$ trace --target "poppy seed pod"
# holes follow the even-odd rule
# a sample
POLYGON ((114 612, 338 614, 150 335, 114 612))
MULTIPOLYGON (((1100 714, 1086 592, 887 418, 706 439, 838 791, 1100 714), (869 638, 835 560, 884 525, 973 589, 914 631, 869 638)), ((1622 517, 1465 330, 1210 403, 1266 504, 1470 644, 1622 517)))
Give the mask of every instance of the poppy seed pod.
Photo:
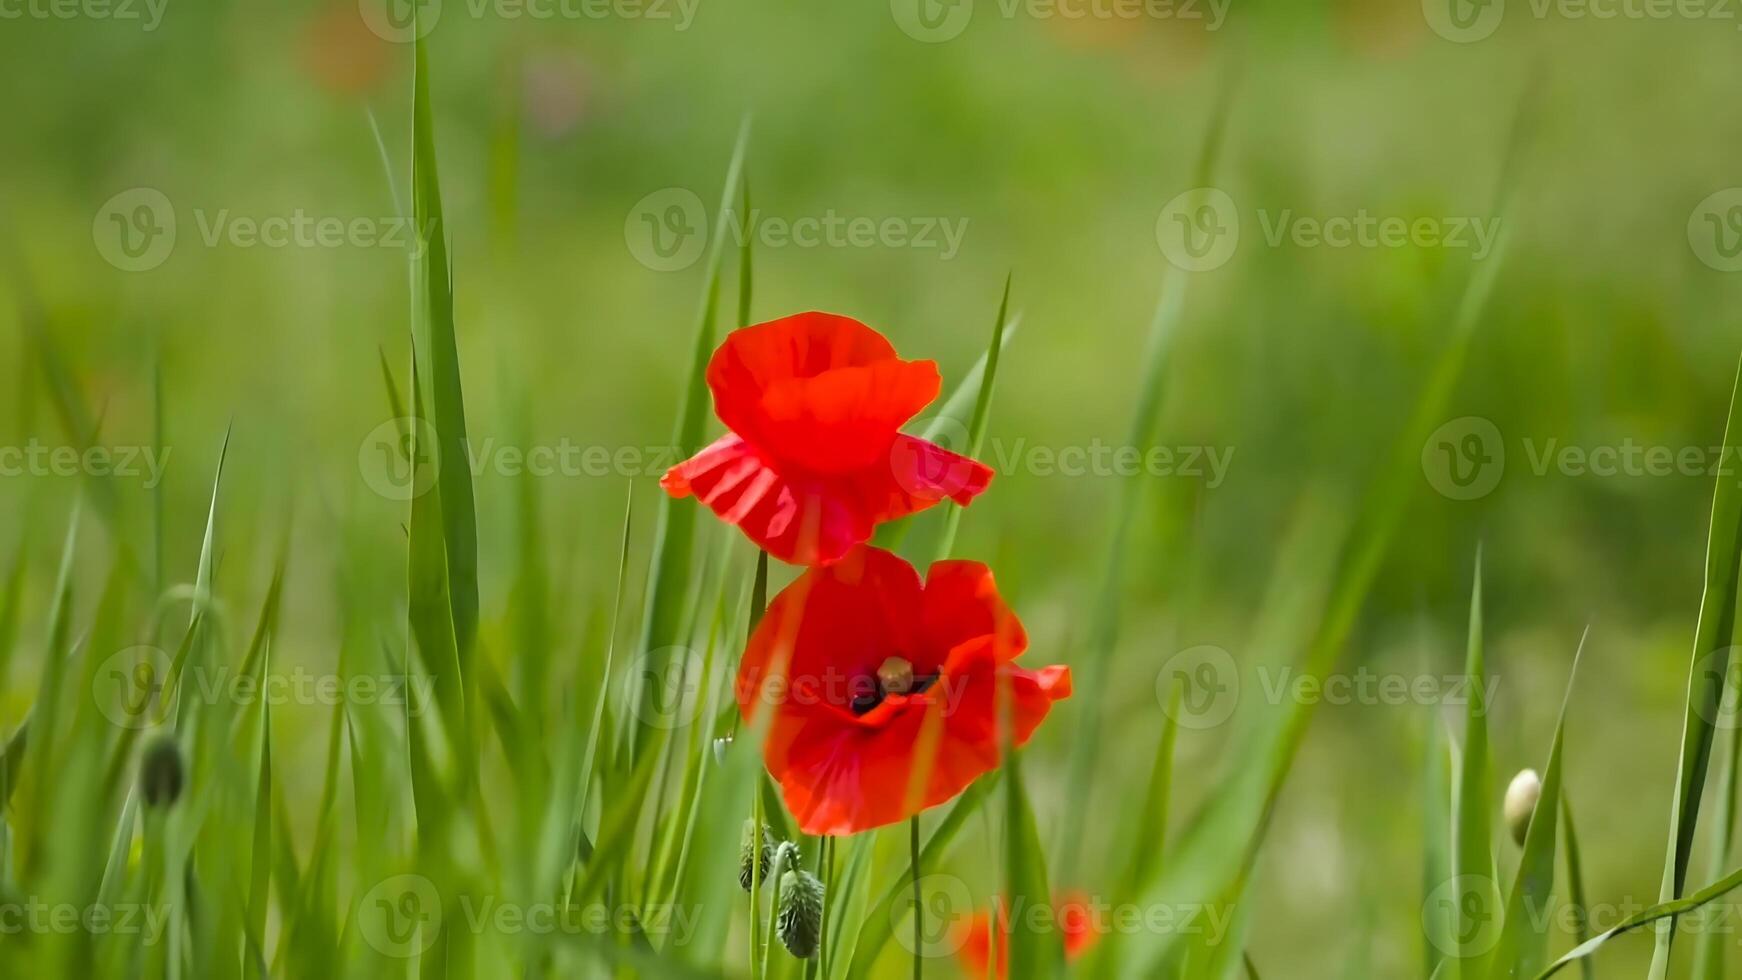
POLYGON ((793 956, 802 959, 815 957, 819 949, 825 891, 823 883, 814 875, 805 870, 793 870, 782 874, 780 900, 776 925, 781 942, 793 956))
POLYGON ((142 750, 139 766, 139 788, 145 804, 150 807, 166 807, 174 804, 181 794, 185 778, 185 768, 181 751, 173 735, 162 733, 152 738, 142 750))
POLYGON ((747 820, 744 825, 741 839, 739 881, 741 888, 747 892, 752 890, 753 880, 766 882, 770 873, 774 850, 774 841, 767 827, 747 820))
POLYGON ((1515 841, 1522 847, 1534 811, 1541 795, 1541 781, 1536 771, 1528 768, 1519 772, 1511 781, 1505 794, 1503 806, 1503 815, 1515 841))

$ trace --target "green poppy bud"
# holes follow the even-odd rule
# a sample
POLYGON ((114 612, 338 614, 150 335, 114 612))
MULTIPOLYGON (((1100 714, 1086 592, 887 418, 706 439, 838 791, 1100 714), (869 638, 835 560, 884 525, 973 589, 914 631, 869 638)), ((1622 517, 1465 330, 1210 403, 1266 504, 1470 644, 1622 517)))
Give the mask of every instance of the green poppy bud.
POLYGON ((139 789, 144 802, 149 807, 166 807, 174 804, 181 794, 185 779, 185 766, 180 747, 171 733, 165 732, 153 736, 142 751, 139 764, 139 789))
POLYGON ((774 841, 767 827, 747 820, 744 825, 741 840, 739 882, 742 889, 747 892, 752 889, 753 879, 767 882, 773 860, 774 841))
POLYGON ((1528 768, 1521 771, 1513 778, 1506 791, 1503 804, 1503 815, 1515 841, 1521 846, 1524 842, 1533 813, 1541 796, 1541 781, 1536 771, 1528 768))
POLYGON ((780 902, 776 922, 777 932, 782 943, 793 956, 807 960, 817 955, 820 943, 825 891, 823 883, 814 875, 805 870, 792 870, 783 874, 780 887, 780 902))

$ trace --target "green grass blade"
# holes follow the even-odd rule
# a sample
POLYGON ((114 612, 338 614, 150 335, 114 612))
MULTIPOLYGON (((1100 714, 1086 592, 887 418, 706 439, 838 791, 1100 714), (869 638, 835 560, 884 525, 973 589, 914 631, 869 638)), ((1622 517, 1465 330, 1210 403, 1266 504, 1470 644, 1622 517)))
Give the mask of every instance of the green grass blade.
POLYGON ((1062 933, 1048 918, 1037 924, 1024 910, 1052 907, 1045 856, 1041 849, 1038 830, 1022 774, 1020 755, 1007 745, 1005 788, 1005 898, 1011 911, 1008 956, 1010 980, 1056 977, 1063 967, 1062 933))
MULTIPOLYGON (((969 457, 978 458, 982 450, 1003 342, 1010 295, 1011 277, 1007 275, 998 311, 993 326, 991 339, 984 357, 985 368, 982 374, 969 427, 968 444, 964 451, 969 457)), ((936 551, 937 560, 943 560, 950 556, 965 507, 949 506, 945 509, 945 523, 936 551)))
POLYGON ((1530 978, 1541 968, 1546 958, 1547 940, 1546 924, 1534 919, 1539 910, 1549 907, 1552 895, 1562 780, 1562 754, 1566 716, 1588 632, 1588 627, 1574 658, 1547 762, 1543 770, 1540 795, 1528 826, 1519 865, 1507 902, 1503 929, 1494 954, 1491 976, 1497 978, 1530 978))
MULTIPOLYGON (((912 867, 908 866, 868 909, 861 921, 847 975, 853 978, 867 978, 876 960, 886 951, 896 925, 891 910, 912 882, 912 867)), ((1000 779, 1000 771, 996 770, 983 776, 965 790, 931 833, 921 851, 921 868, 937 868, 944 862, 969 818, 985 804, 1000 779)))
POLYGON ((419 37, 414 46, 411 205, 420 245, 412 263, 414 326, 424 358, 430 412, 426 421, 433 426, 441 463, 435 474, 435 493, 440 499, 441 526, 456 648, 463 673, 475 638, 478 613, 477 526, 469 463, 467 430, 456 337, 452 263, 440 192, 425 42, 419 37))
POLYGON ((1481 555, 1478 549, 1471 595, 1464 681, 1470 694, 1466 702, 1464 738, 1457 781, 1452 859, 1453 882, 1456 890, 1455 935, 1458 947, 1459 976, 1467 980, 1485 977, 1493 936, 1484 928, 1495 922, 1501 909, 1492 848, 1492 801, 1485 693, 1487 679, 1483 641, 1481 555))
MULTIPOLYGON (((1443 420, 1451 392, 1462 371, 1472 339, 1502 264, 1507 239, 1505 222, 1489 258, 1475 267, 1455 312, 1448 344, 1424 383, 1412 417, 1402 429, 1333 577, 1327 608, 1301 658, 1302 676, 1322 677, 1334 667, 1370 591, 1420 473, 1420 447, 1443 420)), ((1287 713, 1239 776, 1240 784, 1223 790, 1196 816, 1160 881, 1145 894, 1159 901, 1207 901, 1222 891, 1221 881, 1240 872, 1245 863, 1229 869, 1226 859, 1228 841, 1244 836, 1244 863, 1253 860, 1266 832, 1275 803, 1317 708, 1317 703, 1305 698, 1287 707, 1287 713)), ((1166 935, 1152 946, 1142 966, 1120 975, 1146 978, 1169 962, 1180 941, 1178 935, 1166 935)), ((1071 796, 1081 808, 1081 796, 1071 796)))
MULTIPOLYGON (((1118 642, 1126 556, 1145 481, 1121 481, 1114 506, 1111 534, 1097 589, 1086 654, 1078 671, 1077 730, 1068 764, 1066 798, 1073 801, 1060 825, 1058 853, 1062 867, 1076 867, 1087 815, 1091 810, 1092 777, 1099 758, 1102 714, 1092 706, 1104 703, 1112 658, 1118 642)), ((1125 446, 1148 447, 1157 430, 1164 383, 1172 349, 1182 321, 1191 274, 1170 265, 1165 270, 1157 303, 1150 323, 1141 382, 1125 446)), ((1231 86, 1225 84, 1214 106, 1193 174, 1193 187, 1208 184, 1214 174, 1226 129, 1231 86)))
POLYGON ((1627 917, 1615 926, 1595 936, 1566 953, 1537 975, 1536 980, 1545 980, 1571 964, 1592 955, 1610 940, 1625 933, 1697 910, 1742 886, 1742 869, 1737 869, 1730 874, 1684 898, 1658 904, 1627 917))
MULTIPOLYGON (((705 374, 714 346, 721 271, 729 221, 742 177, 749 136, 749 122, 744 120, 728 168, 707 258, 704 291, 693 336, 688 372, 672 442, 685 457, 702 447, 710 402, 705 374)), ((690 576, 698 512, 693 501, 677 501, 662 493, 658 504, 649 589, 646 595, 640 652, 643 657, 681 642, 682 606, 690 576)), ((747 314, 751 286, 747 262, 742 268, 739 295, 741 314, 747 314)), ((638 751, 646 727, 638 727, 630 746, 638 751)))
POLYGON ((1452 937, 1456 935, 1452 909, 1449 904, 1438 900, 1435 891, 1452 878, 1451 864, 1452 814, 1452 745, 1444 730, 1445 718, 1435 709, 1427 718, 1423 759, 1423 846, 1422 883, 1424 927, 1425 974, 1432 975, 1448 964, 1442 952, 1453 946, 1452 937))
MULTIPOLYGON (((1742 583, 1742 485, 1721 476, 1714 480, 1714 493, 1706 549, 1704 583, 1690 664, 1675 794, 1672 800, 1669 841, 1659 898, 1668 903, 1683 893, 1715 735, 1715 721, 1722 699, 1724 679, 1729 666, 1727 646, 1735 634, 1738 586, 1742 583)), ((1742 445, 1742 368, 1739 364, 1725 426, 1722 452, 1734 455, 1742 445)), ((1673 914, 1658 926, 1650 977, 1660 980, 1667 975, 1674 930, 1673 914)))
MULTIPOLYGON (((1563 824, 1565 828, 1565 862, 1569 894, 1575 917, 1574 932, 1577 943, 1582 944, 1590 939, 1590 906, 1587 900, 1584 884, 1584 875, 1579 842, 1574 823, 1572 806, 1564 789, 1561 795, 1563 824)), ((1595 980, 1595 966, 1588 957, 1580 960, 1582 974, 1585 980, 1595 980)))

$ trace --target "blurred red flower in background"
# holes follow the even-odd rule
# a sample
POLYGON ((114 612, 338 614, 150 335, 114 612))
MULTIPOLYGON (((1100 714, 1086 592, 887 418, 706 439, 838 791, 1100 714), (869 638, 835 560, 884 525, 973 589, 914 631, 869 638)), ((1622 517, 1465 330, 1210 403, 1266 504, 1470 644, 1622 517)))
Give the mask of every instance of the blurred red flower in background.
POLYGON ((660 484, 674 497, 694 496, 776 558, 805 566, 833 561, 870 538, 877 525, 924 509, 946 498, 964 506, 987 487, 993 473, 988 466, 898 430, 938 395, 941 382, 935 362, 902 360, 884 336, 853 318, 811 311, 733 331, 715 352, 705 372, 718 415, 731 432, 667 472, 660 484))
POLYGON ((764 709, 773 711, 764 749, 765 760, 801 830, 810 835, 845 835, 897 822, 952 798, 1001 761, 1000 701, 1007 698, 1014 745, 1025 743, 1056 701, 1070 695, 1069 667, 1052 665, 1032 672, 1013 663, 1028 645, 1023 627, 998 594, 991 572, 979 562, 956 560, 934 563, 924 583, 912 565, 886 550, 860 546, 835 564, 810 568, 773 600, 745 649, 737 682, 738 703, 747 721, 764 709))
MULTIPOLYGON (((1000 980, 1008 975, 1008 952, 1011 929, 1010 914, 1004 901, 997 902, 998 928, 994 933, 991 914, 983 910, 962 921, 963 936, 958 954, 967 973, 974 978, 996 977, 1000 980)), ((1044 926, 1061 931, 1066 962, 1075 959, 1093 946, 1099 938, 1089 907, 1089 898, 1078 891, 1060 896, 1054 903, 1044 926)), ((1019 920, 1024 915, 1018 910, 1019 920)))

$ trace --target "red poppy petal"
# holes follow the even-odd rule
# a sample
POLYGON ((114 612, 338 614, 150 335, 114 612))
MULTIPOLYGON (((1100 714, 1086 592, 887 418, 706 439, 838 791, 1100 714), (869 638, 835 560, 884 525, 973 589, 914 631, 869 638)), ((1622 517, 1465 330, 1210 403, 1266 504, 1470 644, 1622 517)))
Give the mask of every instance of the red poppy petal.
POLYGON ((725 522, 739 527, 752 541, 778 559, 791 564, 812 565, 834 561, 871 537, 875 527, 864 504, 852 493, 844 493, 814 479, 797 482, 769 464, 746 440, 735 434, 726 435, 687 460, 669 469, 660 483, 673 497, 695 496, 725 522))
POLYGON ((918 620, 922 587, 915 568, 894 554, 867 546, 854 550, 839 562, 809 569, 775 597, 747 643, 740 665, 738 691, 741 711, 749 718, 759 703, 775 703, 780 717, 817 717, 839 726, 854 727, 850 711, 854 680, 870 677, 891 652, 913 646, 911 624, 918 620))
POLYGON ((889 342, 872 328, 846 317, 812 311, 731 332, 710 360, 706 377, 714 395, 716 412, 727 426, 781 461, 822 474, 835 474, 869 465, 886 451, 901 425, 937 397, 941 382, 934 362, 899 360, 889 342))
POLYGON ((821 375, 829 371, 877 363, 896 358, 895 349, 880 333, 851 318, 819 312, 806 312, 735 330, 728 334, 711 358, 705 376, 715 398, 716 412, 730 428, 750 436, 761 420, 763 394, 776 383, 821 375))
POLYGON ((981 641, 978 654, 970 656, 980 667, 957 679, 958 686, 942 692, 931 711, 941 712, 943 728, 930 763, 930 776, 916 799, 911 789, 914 770, 927 764, 915 756, 928 712, 910 711, 893 718, 885 728, 873 729, 847 724, 823 714, 778 716, 767 747, 767 766, 781 784, 784 800, 804 833, 844 835, 895 823, 956 796, 981 775, 997 767, 1001 758, 995 705, 996 677, 1002 678, 1014 696, 1015 744, 1025 744, 1055 701, 1069 695, 1069 670, 1061 665, 1033 673, 1004 663, 994 669, 989 641, 981 641))
POLYGON ((947 652, 970 640, 984 636, 996 636, 994 651, 999 662, 1013 660, 1027 649, 1028 639, 1021 623, 999 595, 992 573, 982 562, 948 559, 932 565, 927 575, 922 629, 925 641, 933 650, 947 652))
POLYGON ((889 468, 876 466, 845 476, 826 478, 785 471, 770 462, 739 434, 728 434, 668 471, 660 483, 673 497, 696 496, 723 520, 740 528, 753 542, 783 562, 808 566, 833 562, 870 539, 878 524, 928 508, 946 496, 965 504, 985 488, 992 472, 981 464, 908 436, 899 437, 925 448, 909 455, 911 459, 922 453, 942 464, 942 453, 960 462, 950 464, 966 476, 941 486, 925 484, 920 475, 903 478, 889 468))
POLYGON ((994 471, 978 461, 952 452, 922 439, 904 434, 897 437, 889 452, 888 465, 872 466, 832 481, 837 493, 852 500, 867 521, 874 526, 922 511, 946 499, 965 507, 990 484, 994 471))
POLYGON ((750 438, 776 458, 819 474, 845 473, 883 462, 901 426, 937 397, 942 385, 936 362, 890 359, 867 365, 832 370, 818 376, 777 381, 764 388, 756 417, 743 423, 754 428, 750 438))

